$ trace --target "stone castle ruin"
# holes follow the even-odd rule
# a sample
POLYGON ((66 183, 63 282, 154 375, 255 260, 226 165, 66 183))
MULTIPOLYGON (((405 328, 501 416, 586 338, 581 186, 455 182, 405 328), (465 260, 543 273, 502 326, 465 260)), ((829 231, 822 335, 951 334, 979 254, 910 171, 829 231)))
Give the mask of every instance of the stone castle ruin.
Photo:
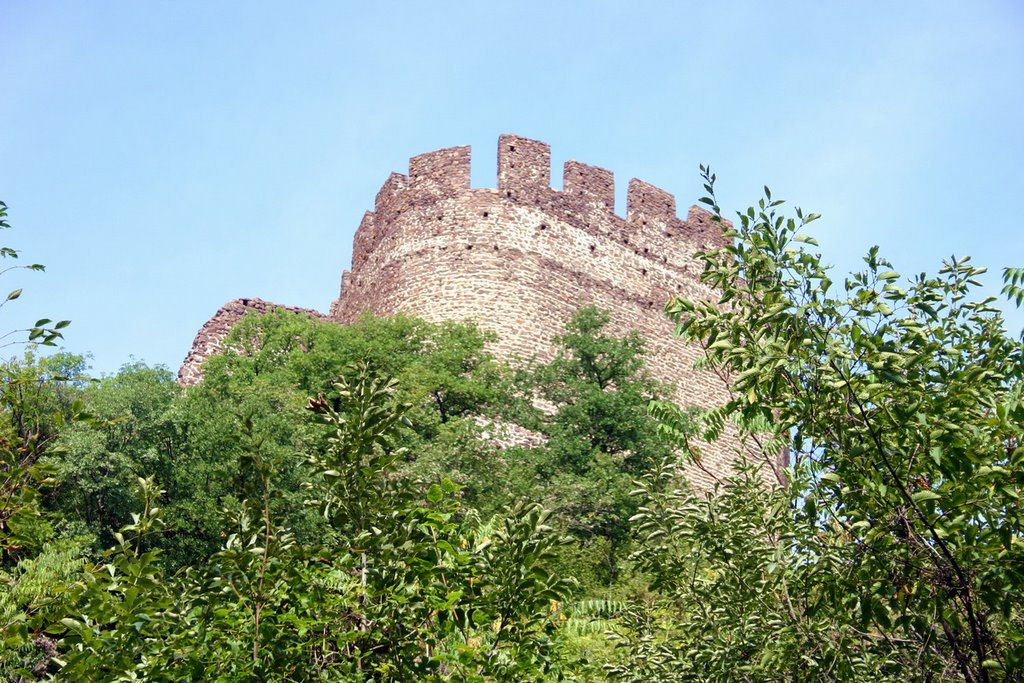
MULTIPOLYGON (((434 322, 470 319, 499 336, 491 350, 499 357, 550 358, 554 350, 550 340, 562 332, 564 323, 580 306, 592 303, 610 311, 612 333, 638 330, 647 342, 649 371, 658 379, 677 387, 677 398, 682 404, 710 407, 725 401, 726 389, 720 379, 693 366, 702 352, 672 336, 673 325, 662 313, 669 296, 710 297, 712 292, 698 280, 703 266, 693 257, 696 251, 725 243, 720 228, 702 208, 690 207, 685 220, 677 216, 674 196, 636 178, 629 182, 625 218, 614 214, 614 175, 608 170, 574 161, 564 163, 562 191, 551 188, 550 148, 546 143, 511 135, 499 137, 497 188, 470 187, 470 147, 455 147, 412 157, 407 175, 392 173, 377 194, 373 210, 366 212, 355 235, 351 268, 342 274, 340 293, 327 314, 271 304, 258 299, 237 299, 223 306, 200 331, 178 375, 181 384, 198 383, 203 360, 218 351, 231 328, 248 310, 257 313, 280 307, 344 325, 366 311, 382 316, 403 312, 434 322)), ((707 452, 703 466, 712 472, 726 472, 732 454, 707 452)), ((695 482, 709 475, 692 472, 695 482)))

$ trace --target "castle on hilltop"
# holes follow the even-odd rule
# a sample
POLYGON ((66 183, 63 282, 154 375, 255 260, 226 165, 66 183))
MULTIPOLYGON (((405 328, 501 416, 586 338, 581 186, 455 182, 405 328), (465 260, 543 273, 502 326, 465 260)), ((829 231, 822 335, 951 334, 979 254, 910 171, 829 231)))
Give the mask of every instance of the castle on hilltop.
MULTIPOLYGON (((546 143, 511 135, 499 137, 497 189, 470 187, 470 147, 455 147, 412 157, 407 175, 392 173, 377 194, 373 210, 365 214, 355 235, 351 268, 342 274, 340 294, 327 313, 279 306, 256 299, 238 299, 222 307, 200 331, 178 375, 184 385, 200 381, 202 360, 220 350, 225 335, 243 314, 285 308, 339 323, 349 323, 366 310, 382 316, 403 312, 431 321, 470 319, 499 336, 491 350, 499 357, 549 358, 553 354, 552 338, 562 332, 563 324, 579 306, 592 303, 610 311, 612 332, 640 331, 646 341, 651 375, 677 387, 677 399, 684 404, 711 407, 725 401, 726 390, 719 378, 693 367, 701 352, 672 336, 673 325, 662 313, 669 296, 710 297, 712 292, 698 280, 703 267, 694 257, 695 251, 726 243, 720 228, 703 209, 691 206, 685 219, 678 218, 673 195, 636 178, 629 182, 625 218, 614 214, 614 175, 608 170, 569 160, 563 167, 563 190, 552 189, 550 147, 546 143)), ((709 452, 704 464, 710 471, 724 471, 731 457, 721 453, 722 462, 709 452)))

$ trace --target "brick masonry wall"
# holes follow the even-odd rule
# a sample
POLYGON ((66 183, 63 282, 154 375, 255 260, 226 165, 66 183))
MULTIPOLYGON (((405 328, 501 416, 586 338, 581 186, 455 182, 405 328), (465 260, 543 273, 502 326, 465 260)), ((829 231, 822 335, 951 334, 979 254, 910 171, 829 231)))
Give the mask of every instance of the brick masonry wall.
MULTIPOLYGON (((500 336, 492 350, 500 357, 551 358, 551 338, 560 333, 565 321, 578 307, 591 302, 611 311, 613 333, 637 329, 647 341, 650 371, 658 379, 675 386, 681 404, 709 407, 723 403, 727 391, 719 379, 693 366, 701 352, 672 337, 672 325, 663 314, 663 305, 672 294, 710 298, 711 292, 697 280, 702 268, 692 255, 699 249, 724 243, 720 229, 703 210, 693 206, 684 220, 677 216, 674 196, 635 178, 628 184, 626 218, 614 214, 614 180, 612 172, 570 160, 563 168, 563 192, 551 188, 550 146, 540 142, 506 134, 498 140, 498 188, 470 188, 470 148, 454 147, 411 158, 408 175, 393 173, 378 192, 373 211, 366 213, 355 235, 351 270, 343 273, 341 290, 327 317, 345 324, 367 310, 383 316, 404 312, 432 321, 471 319, 500 336)), ((245 307, 238 300, 225 307, 202 329, 178 377, 185 384, 199 381, 201 360, 220 349, 220 341, 245 307)), ((727 472, 735 443, 726 448, 707 449, 703 470, 694 468, 688 474, 697 484, 710 485, 714 474, 727 472)))

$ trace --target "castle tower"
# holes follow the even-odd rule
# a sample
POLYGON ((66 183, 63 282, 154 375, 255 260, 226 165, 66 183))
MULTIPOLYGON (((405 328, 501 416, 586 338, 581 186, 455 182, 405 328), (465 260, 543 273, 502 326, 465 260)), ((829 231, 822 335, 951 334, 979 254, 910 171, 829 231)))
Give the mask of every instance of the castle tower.
MULTIPOLYGON (((677 398, 682 404, 709 407, 723 403, 727 393, 719 378, 693 368, 700 352, 672 336, 672 323, 663 315, 663 306, 672 294, 708 298, 713 294, 698 280, 703 266, 693 257, 696 251, 725 243, 723 235, 708 213, 693 206, 685 219, 678 218, 673 195, 636 179, 629 182, 625 218, 614 213, 614 177, 610 171, 570 160, 563 167, 563 191, 552 189, 550 149, 546 143, 506 134, 498 139, 498 188, 470 188, 470 147, 444 149, 411 158, 407 174, 392 173, 378 192, 373 209, 365 214, 355 236, 351 268, 343 273, 340 295, 330 306, 329 318, 346 324, 366 310, 382 316, 403 312, 432 321, 471 319, 500 337, 492 350, 498 357, 550 358, 554 350, 550 341, 579 307, 592 303, 610 311, 612 332, 639 331, 647 342, 649 370, 655 378, 677 387, 677 398)), ((221 310, 201 332, 178 377, 184 384, 198 381, 200 363, 220 342, 251 300, 236 300, 221 310)), ((732 455, 707 453, 704 468, 725 473, 732 455)), ((696 470, 690 476, 698 483, 711 477, 696 470)))

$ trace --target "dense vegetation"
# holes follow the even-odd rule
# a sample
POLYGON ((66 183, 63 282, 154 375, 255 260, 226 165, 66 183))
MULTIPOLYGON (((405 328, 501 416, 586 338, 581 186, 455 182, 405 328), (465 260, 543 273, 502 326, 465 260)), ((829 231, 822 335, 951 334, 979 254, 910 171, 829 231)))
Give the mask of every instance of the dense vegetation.
MULTIPOLYGON (((682 337, 705 348, 707 367, 732 383, 731 402, 704 414, 672 405, 669 390, 648 378, 643 339, 609 335, 607 313, 589 306, 567 321, 553 360, 498 362, 485 351, 489 337, 470 324, 367 317, 346 328, 283 312, 243 318, 222 353, 206 362, 203 384, 183 391, 166 369, 130 363, 114 375, 92 380, 81 356, 28 352, 0 368, 0 676, 5 680, 262 680, 987 681, 1024 681, 1024 517, 1021 504, 1022 344, 1007 335, 992 301, 971 299, 981 271, 962 258, 907 283, 872 249, 864 269, 837 288, 801 229, 814 215, 785 218, 768 193, 731 228, 732 246, 704 254, 706 280, 722 294, 719 302, 673 300, 666 306, 682 337), (678 466, 712 448, 723 433, 742 444, 744 459, 711 493, 690 489, 678 466), (766 468, 788 455, 780 483, 766 468)), ((41 320, 27 333, 35 344, 53 345, 67 324, 41 320)), ((1024 271, 1007 270, 1005 291, 1020 302, 1024 271)), ((717 214, 711 173, 706 202, 717 214)))

